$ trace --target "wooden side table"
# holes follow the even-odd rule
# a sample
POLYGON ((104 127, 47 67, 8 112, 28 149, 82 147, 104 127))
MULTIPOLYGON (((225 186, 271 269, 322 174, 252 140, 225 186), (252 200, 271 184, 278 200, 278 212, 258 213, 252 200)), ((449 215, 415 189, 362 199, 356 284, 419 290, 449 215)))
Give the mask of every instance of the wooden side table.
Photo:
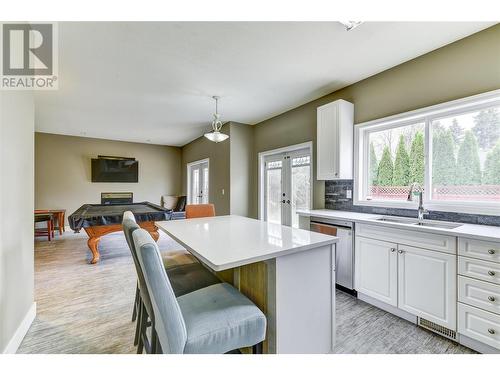
POLYGON ((66 210, 64 209, 37 209, 36 211, 35 209, 35 214, 51 214, 57 220, 57 224, 58 225, 53 228, 58 230, 60 235, 62 235, 65 231, 65 214, 66 210))

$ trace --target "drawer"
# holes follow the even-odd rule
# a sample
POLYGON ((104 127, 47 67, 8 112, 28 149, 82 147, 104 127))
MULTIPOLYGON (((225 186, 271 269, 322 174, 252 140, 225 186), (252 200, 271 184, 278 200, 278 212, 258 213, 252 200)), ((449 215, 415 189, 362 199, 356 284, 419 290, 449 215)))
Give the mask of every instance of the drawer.
POLYGON ((490 283, 469 278, 461 276, 458 277, 458 299, 459 301, 488 311, 493 313, 500 314, 500 285, 490 283))
POLYGON ((500 263, 500 242, 494 242, 486 241, 464 238, 460 237, 458 241, 458 247, 459 255, 500 263))
POLYGON ((458 303, 458 332, 463 335, 474 339, 500 350, 500 315, 490 313, 480 309, 460 303, 458 303))
POLYGON ((466 257, 458 256, 458 275, 466 276, 490 282, 500 284, 500 264, 466 257))
POLYGON ((356 236, 360 236, 370 238, 422 248, 444 252, 451 254, 456 254, 456 238, 457 237, 423 232, 417 230, 395 229, 379 225, 363 224, 357 224, 355 232, 356 236))

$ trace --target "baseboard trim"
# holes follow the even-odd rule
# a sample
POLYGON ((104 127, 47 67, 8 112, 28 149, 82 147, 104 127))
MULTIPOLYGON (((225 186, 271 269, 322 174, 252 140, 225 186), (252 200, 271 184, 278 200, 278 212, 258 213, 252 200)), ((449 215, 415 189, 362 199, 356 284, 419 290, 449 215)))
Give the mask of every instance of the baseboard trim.
POLYGON ((36 302, 33 303, 20 324, 16 330, 13 336, 8 343, 4 350, 3 354, 15 354, 17 351, 21 343, 32 324, 36 316, 36 302))
POLYGON ((497 349, 476 340, 460 334, 458 334, 458 342, 462 345, 474 350, 482 354, 500 354, 500 350, 497 349))
POLYGON ((388 312, 399 317, 408 321, 416 325, 418 321, 416 316, 386 303, 380 301, 374 298, 364 294, 358 292, 358 299, 368 303, 388 312))

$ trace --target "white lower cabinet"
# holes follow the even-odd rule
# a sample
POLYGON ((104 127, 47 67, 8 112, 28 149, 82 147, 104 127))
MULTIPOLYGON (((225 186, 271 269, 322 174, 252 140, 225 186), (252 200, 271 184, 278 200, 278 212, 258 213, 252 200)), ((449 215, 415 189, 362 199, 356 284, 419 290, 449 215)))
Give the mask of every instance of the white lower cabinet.
POLYGON ((356 237, 355 242, 355 289, 359 292, 374 298, 393 306, 397 306, 397 244, 363 237, 356 237))
POLYGON ((457 322, 456 304, 457 288, 457 269, 456 264, 458 256, 451 254, 433 250, 429 250, 378 239, 363 237, 356 234, 355 245, 355 288, 358 292, 422 318, 455 331, 457 322))
POLYGON ((500 316, 462 303, 458 303, 459 318, 458 331, 461 334, 500 350, 500 316))
POLYGON ((453 330, 456 330, 456 256, 435 251, 400 245, 398 245, 398 307, 403 310, 453 330))
POLYGON ((481 352, 484 350, 488 353, 500 353, 500 241, 488 241, 465 238, 460 237, 458 241, 459 245, 458 268, 458 281, 459 285, 458 294, 458 331, 460 338, 464 337, 475 340, 471 347, 481 352), (495 350, 483 349, 484 343, 495 350))
POLYGON ((462 276, 458 276, 458 300, 463 303, 474 306, 493 313, 500 315, 500 287, 494 284, 462 276))

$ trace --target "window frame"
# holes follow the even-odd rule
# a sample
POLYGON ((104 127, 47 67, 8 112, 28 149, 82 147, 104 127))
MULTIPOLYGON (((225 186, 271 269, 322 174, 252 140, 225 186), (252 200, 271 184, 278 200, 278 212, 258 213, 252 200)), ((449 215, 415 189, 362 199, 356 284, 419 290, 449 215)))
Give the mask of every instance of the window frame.
POLYGON ((363 123, 355 124, 354 131, 354 187, 353 204, 360 206, 369 206, 389 208, 399 208, 414 209, 418 206, 417 202, 383 200, 366 200, 367 193, 369 143, 367 141, 369 134, 376 131, 386 130, 413 124, 424 123, 424 135, 425 139, 424 150, 424 162, 425 166, 424 179, 424 206, 430 210, 477 214, 500 215, 500 203, 493 202, 471 201, 464 202, 456 201, 442 201, 430 199, 432 179, 432 172, 431 157, 432 153, 431 130, 431 122, 442 118, 468 113, 495 106, 500 106, 500 89, 489 92, 439 104, 363 123))

